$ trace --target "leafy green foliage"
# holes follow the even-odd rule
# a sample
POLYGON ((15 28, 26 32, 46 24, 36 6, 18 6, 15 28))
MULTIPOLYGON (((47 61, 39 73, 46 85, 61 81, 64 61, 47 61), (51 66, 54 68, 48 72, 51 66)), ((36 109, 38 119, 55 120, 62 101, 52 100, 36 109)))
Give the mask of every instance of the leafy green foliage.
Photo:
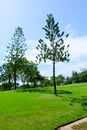
POLYGON ((49 78, 45 76, 41 76, 39 86, 44 87, 52 85, 51 84, 49 79, 47 79, 49 78))
POLYGON ((73 83, 74 83, 87 82, 87 69, 84 69, 80 72, 73 71, 72 74, 71 78, 73 83))
POLYGON ((83 69, 82 72, 78 73, 79 82, 87 82, 87 69, 83 69))
POLYGON ((14 85, 11 81, 10 84, 10 89, 9 88, 9 83, 8 82, 6 83, 4 82, 1 86, 1 90, 4 91, 9 90, 15 88, 14 87, 14 85))
POLYGON ((65 82, 65 84, 72 84, 72 78, 70 77, 66 77, 65 82))
POLYGON ((23 65, 21 69, 21 74, 20 72, 21 76, 21 79, 23 83, 28 85, 29 87, 29 84, 33 84, 33 87, 36 87, 38 82, 39 80, 40 82, 41 76, 38 70, 37 66, 38 65, 33 62, 30 62, 25 58, 24 57, 22 63, 23 61, 23 65))
POLYGON ((65 81, 65 77, 61 74, 61 75, 56 76, 56 82, 58 86, 60 85, 64 85, 65 81))
POLYGON ((74 83, 78 83, 79 81, 78 73, 75 71, 73 71, 72 74, 72 82, 74 83))

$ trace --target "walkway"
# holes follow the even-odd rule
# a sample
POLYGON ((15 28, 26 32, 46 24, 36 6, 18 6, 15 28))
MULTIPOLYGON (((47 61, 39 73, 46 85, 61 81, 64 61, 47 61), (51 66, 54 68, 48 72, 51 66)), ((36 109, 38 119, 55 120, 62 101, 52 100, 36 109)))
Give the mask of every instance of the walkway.
POLYGON ((58 128, 58 130, 73 130, 72 127, 74 125, 76 125, 80 123, 87 122, 87 117, 84 118, 72 123, 62 127, 58 128))

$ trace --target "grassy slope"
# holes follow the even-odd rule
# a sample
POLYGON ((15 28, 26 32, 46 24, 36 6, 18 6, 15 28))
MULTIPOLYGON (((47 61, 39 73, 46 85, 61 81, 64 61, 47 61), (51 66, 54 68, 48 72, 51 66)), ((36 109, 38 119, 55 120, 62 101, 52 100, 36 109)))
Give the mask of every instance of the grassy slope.
POLYGON ((14 91, 0 92, 0 130, 52 130, 57 127, 61 125, 72 121, 82 117, 87 116, 87 83, 83 83, 79 84, 76 84, 59 87, 57 89, 59 93, 59 95, 57 98, 53 93, 53 87, 43 88, 32 89, 25 91, 14 91))

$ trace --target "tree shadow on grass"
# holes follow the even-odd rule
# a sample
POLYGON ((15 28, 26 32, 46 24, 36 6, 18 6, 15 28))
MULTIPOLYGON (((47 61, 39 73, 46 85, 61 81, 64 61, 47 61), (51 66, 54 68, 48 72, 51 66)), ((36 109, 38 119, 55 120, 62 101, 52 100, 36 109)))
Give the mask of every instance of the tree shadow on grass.
POLYGON ((60 90, 59 89, 58 94, 72 94, 72 92, 70 91, 60 90))
POLYGON ((39 88, 41 89, 37 88, 33 88, 31 89, 26 89, 28 90, 24 89, 20 91, 24 92, 28 92, 33 93, 39 92, 37 93, 44 93, 53 94, 53 91, 49 89, 46 89, 48 90, 41 88, 43 89, 39 88))
POLYGON ((74 104, 78 103, 82 106, 84 111, 87 111, 87 96, 81 96, 81 98, 72 98, 72 99, 69 104, 69 105, 73 106, 74 104))
MULTIPOLYGON (((50 94, 54 94, 54 90, 53 89, 43 88, 31 88, 29 89, 23 89, 16 91, 19 92, 28 92, 33 93, 34 92, 43 93, 50 94)), ((57 90, 58 95, 61 94, 72 94, 72 92, 63 90, 57 90)))

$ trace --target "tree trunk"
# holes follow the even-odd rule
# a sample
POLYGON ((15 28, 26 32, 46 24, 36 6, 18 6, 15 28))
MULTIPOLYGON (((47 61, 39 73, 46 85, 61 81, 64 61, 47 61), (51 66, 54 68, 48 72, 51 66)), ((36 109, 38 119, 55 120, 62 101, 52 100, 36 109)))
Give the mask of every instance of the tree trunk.
POLYGON ((54 94, 57 95, 56 85, 55 74, 55 58, 53 61, 53 78, 54 90, 54 94))
POLYGON ((8 80, 9 84, 9 90, 11 90, 11 74, 9 74, 9 82, 8 80))
POLYGON ((15 91, 16 89, 16 71, 14 71, 14 81, 15 91))
POLYGON ((36 80, 34 78, 34 88, 36 88, 36 80))

